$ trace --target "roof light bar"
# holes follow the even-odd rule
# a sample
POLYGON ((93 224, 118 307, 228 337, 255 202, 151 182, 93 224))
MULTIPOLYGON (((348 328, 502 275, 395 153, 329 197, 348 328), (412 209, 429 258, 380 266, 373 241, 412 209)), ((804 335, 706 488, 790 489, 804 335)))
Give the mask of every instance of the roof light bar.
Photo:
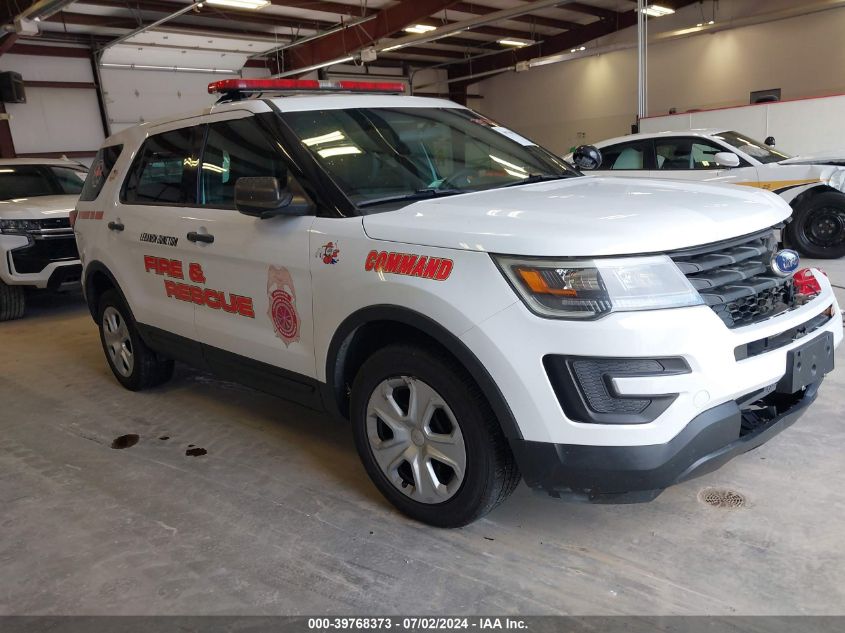
POLYGON ((278 79, 228 79, 210 83, 208 87, 209 94, 221 93, 258 92, 297 92, 310 91, 343 92, 394 93, 405 93, 404 83, 392 82, 349 81, 278 79))

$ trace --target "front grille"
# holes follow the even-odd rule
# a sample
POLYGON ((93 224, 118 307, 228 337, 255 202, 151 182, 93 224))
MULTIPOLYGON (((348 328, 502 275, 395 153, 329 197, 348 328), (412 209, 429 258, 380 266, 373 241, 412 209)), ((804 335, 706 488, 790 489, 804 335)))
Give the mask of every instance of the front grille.
POLYGON ((769 264, 777 245, 774 229, 720 243, 669 253, 672 258, 704 300, 730 329, 758 322, 797 307, 798 301, 791 277, 783 278, 772 273, 769 264))
POLYGON ((57 218, 44 218, 37 221, 41 229, 51 229, 70 228, 70 222, 68 217, 61 217, 57 218))
POLYGON ((29 245, 10 251, 15 270, 19 273, 24 274, 37 273, 41 271, 49 264, 53 262, 75 260, 80 259, 74 237, 71 235, 67 237, 57 237, 49 239, 35 239, 29 245))

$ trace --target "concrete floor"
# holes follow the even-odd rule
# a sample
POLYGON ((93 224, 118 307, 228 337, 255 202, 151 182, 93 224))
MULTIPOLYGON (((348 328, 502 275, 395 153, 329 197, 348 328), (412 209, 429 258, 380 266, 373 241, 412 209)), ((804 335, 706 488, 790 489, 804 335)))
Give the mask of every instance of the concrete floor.
MULTIPOLYGON (((534 495, 522 485, 505 505, 470 527, 445 532, 408 521, 382 500, 360 467, 348 429, 323 416, 180 366, 172 383, 151 392, 134 394, 120 388, 105 365, 95 327, 78 297, 53 298, 36 297, 25 320, 0 325, 0 614, 434 614, 845 614, 845 472, 842 451, 845 439, 845 345, 837 353, 838 370, 828 378, 814 407, 797 425, 754 452, 741 456, 716 473, 671 489, 650 504, 627 506, 570 505, 534 495), (696 499, 705 487, 726 487, 745 495, 748 506, 732 510, 711 508, 696 499), (137 444, 121 451, 110 448, 113 439, 130 432, 141 436, 137 444), (208 451, 199 458, 185 455, 190 444, 208 451)), ((845 287, 845 261, 823 264, 835 282, 845 287)))

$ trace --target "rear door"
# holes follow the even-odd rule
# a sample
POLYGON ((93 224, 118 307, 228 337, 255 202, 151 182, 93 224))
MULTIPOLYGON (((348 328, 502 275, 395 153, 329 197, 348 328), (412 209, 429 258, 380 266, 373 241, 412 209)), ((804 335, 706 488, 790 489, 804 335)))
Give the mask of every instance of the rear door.
POLYGON ((191 217, 196 195, 196 172, 203 127, 183 121, 177 124, 155 129, 141 146, 126 176, 109 229, 114 241, 113 248, 121 249, 120 281, 137 321, 191 339, 195 337, 194 304, 186 287, 193 247, 185 238, 187 217, 191 217))
POLYGON ((652 144, 650 139, 642 139, 613 145, 601 148, 602 162, 599 168, 588 173, 597 175, 608 176, 643 177, 650 177, 653 164, 652 144))

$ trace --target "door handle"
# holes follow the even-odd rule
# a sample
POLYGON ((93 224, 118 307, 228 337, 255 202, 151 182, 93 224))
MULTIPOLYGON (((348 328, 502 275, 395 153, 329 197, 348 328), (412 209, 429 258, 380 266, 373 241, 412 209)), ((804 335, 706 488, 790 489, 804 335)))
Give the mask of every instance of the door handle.
POLYGON ((192 242, 214 243, 214 236, 210 234, 196 232, 192 231, 192 232, 187 233, 187 239, 192 242))
POLYGON ((119 232, 124 231, 125 227, 122 223, 118 222, 110 221, 107 225, 108 229, 119 232))

